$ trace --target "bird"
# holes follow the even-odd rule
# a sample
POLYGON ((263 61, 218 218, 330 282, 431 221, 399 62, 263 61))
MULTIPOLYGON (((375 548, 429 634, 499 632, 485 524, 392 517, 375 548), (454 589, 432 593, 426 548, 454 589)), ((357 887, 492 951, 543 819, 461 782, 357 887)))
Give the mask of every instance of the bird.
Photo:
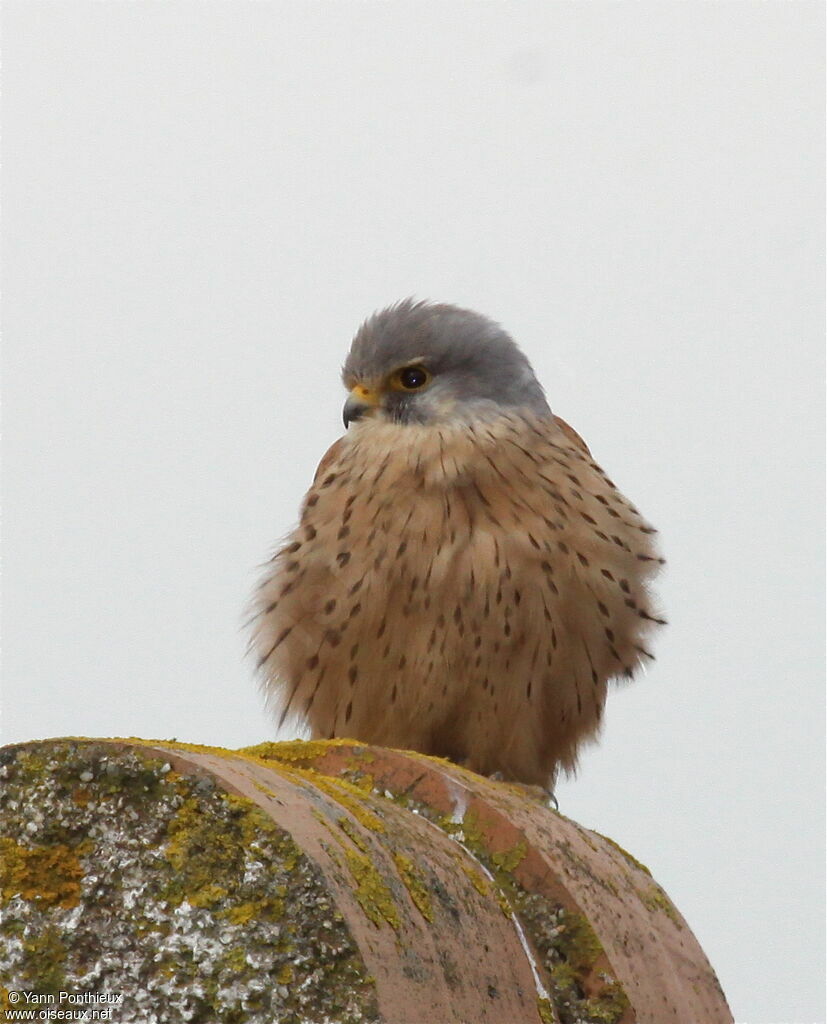
POLYGON ((288 719, 309 727, 311 739, 344 738, 446 758, 477 773, 552 791, 559 773, 575 773, 580 749, 599 733, 609 682, 631 678, 651 657, 648 637, 665 620, 655 611, 649 586, 664 562, 656 546, 655 531, 606 475, 576 431, 552 412, 527 357, 500 324, 470 309, 408 298, 373 314, 358 328, 343 367, 345 432, 324 455, 302 505, 298 524, 267 563, 253 599, 250 646, 265 696, 283 726, 288 719))

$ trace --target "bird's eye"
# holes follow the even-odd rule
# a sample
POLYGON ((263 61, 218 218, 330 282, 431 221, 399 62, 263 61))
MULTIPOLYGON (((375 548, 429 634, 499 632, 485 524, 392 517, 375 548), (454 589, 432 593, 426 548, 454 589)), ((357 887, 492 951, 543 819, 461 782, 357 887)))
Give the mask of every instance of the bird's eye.
POLYGON ((430 379, 430 375, 427 370, 420 366, 410 366, 400 369, 396 376, 399 385, 402 389, 411 391, 420 389, 426 385, 430 379))

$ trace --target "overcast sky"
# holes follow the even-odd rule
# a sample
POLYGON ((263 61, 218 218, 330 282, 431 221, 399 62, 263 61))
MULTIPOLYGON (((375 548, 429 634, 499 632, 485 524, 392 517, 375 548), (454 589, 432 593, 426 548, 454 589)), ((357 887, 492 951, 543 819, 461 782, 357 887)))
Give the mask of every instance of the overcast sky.
POLYGON ((60 735, 140 735, 238 747, 273 736, 243 655, 242 612, 258 566, 291 526, 320 456, 341 431, 339 369, 353 333, 366 314, 406 295, 465 304, 500 320, 527 352, 554 408, 583 434, 598 461, 658 528, 669 564, 659 590, 669 621, 649 674, 610 696, 602 742, 585 753, 579 778, 559 787, 562 812, 614 838, 649 866, 683 912, 717 970, 738 1022, 823 1021, 823 520, 822 3, 291 2, 5 3, 4 7, 4 587, 3 741, 60 735))

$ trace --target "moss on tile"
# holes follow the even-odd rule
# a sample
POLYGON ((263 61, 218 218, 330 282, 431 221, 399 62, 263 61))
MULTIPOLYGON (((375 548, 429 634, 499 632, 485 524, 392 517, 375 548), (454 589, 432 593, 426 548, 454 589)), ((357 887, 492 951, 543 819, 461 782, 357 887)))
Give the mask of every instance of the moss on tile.
POLYGON ((557 1024, 557 1019, 550 1000, 546 998, 538 998, 537 1003, 538 1013, 542 1024, 557 1024))
POLYGON ((655 882, 645 891, 635 887, 637 895, 646 908, 652 912, 662 912, 671 920, 678 930, 683 930, 684 925, 676 909, 667 895, 655 882))
POLYGON ((538 1002, 538 1011, 555 1013, 561 1024, 618 1024, 628 1007, 628 999, 615 978, 597 975, 595 968, 604 951, 588 920, 541 895, 526 889, 515 875, 527 854, 527 844, 523 838, 508 848, 492 852, 489 848, 486 831, 476 812, 469 808, 460 823, 434 815, 428 807, 420 806, 420 813, 427 816, 460 842, 486 870, 493 883, 494 895, 506 916, 517 916, 533 948, 550 997, 550 1003, 538 1002))
POLYGON ((400 927, 400 917, 392 894, 381 874, 367 856, 350 849, 344 849, 344 855, 346 863, 355 883, 355 896, 364 913, 378 927, 385 921, 396 930, 400 927))
POLYGON ((434 917, 433 907, 428 887, 424 879, 410 858, 399 852, 395 852, 393 857, 397 870, 413 901, 422 915, 428 922, 432 922, 434 917))
POLYGON ((621 854, 630 864, 650 877, 653 877, 648 867, 635 858, 635 857, 616 842, 610 838, 602 834, 592 830, 592 834, 596 835, 621 854))
POLYGON ((55 844, 48 846, 26 846, 7 836, 0 836, 0 891, 5 900, 17 895, 24 900, 38 903, 42 908, 54 905, 66 909, 77 906, 81 892, 80 882, 84 873, 79 854, 89 851, 82 844, 71 846, 64 844, 55 844))
POLYGON ((0 842, 5 855, 0 900, 0 986, 23 990, 122 991, 124 1019, 146 1019, 150 1010, 170 1024, 195 1020, 227 1024, 326 1024, 330 1021, 364 1024, 379 1022, 375 985, 318 869, 254 803, 223 791, 210 777, 179 774, 144 744, 137 750, 98 742, 68 740, 4 749, 0 754, 0 842))
MULTIPOLYGON (((297 740, 277 742, 266 742, 238 749, 237 753, 266 760, 306 766, 325 756, 334 748, 354 748, 354 757, 364 745, 354 740, 336 738, 329 740, 297 740)), ((364 752, 369 756, 369 750, 364 752)))

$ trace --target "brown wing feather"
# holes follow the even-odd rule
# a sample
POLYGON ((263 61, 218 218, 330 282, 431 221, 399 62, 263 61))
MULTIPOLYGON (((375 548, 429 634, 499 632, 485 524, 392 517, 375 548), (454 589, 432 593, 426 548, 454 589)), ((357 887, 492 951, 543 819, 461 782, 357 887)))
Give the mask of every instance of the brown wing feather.
POLYGON ((322 474, 326 473, 339 457, 346 439, 343 436, 333 443, 327 451, 319 463, 313 478, 313 484, 317 482, 322 474))
POLYGON ((558 416, 554 416, 555 422, 561 429, 568 439, 580 447, 586 455, 591 456, 591 452, 583 439, 568 423, 558 416))

